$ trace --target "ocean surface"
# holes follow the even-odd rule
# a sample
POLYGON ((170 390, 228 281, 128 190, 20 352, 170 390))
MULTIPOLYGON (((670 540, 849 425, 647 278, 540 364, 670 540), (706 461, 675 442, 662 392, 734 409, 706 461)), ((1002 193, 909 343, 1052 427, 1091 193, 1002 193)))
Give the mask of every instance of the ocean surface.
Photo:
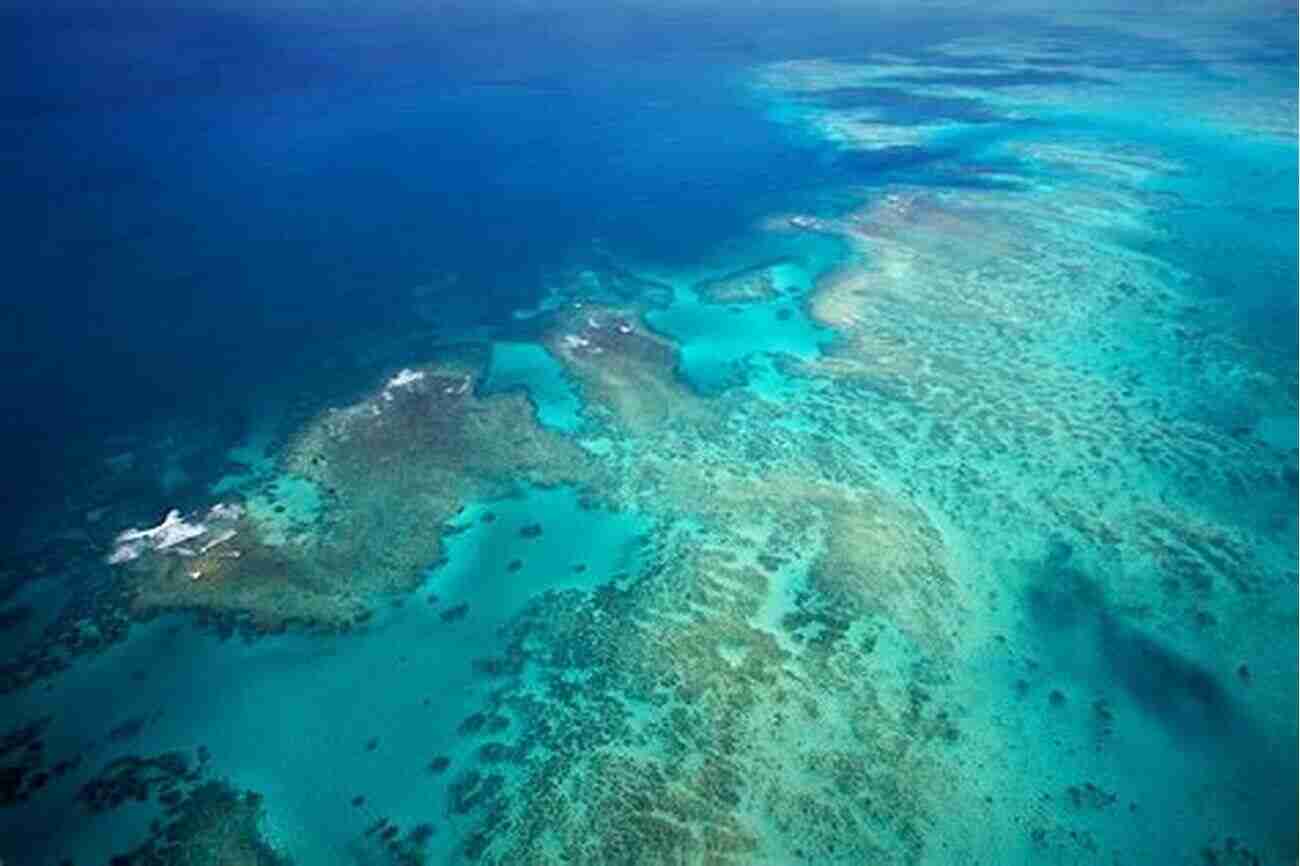
POLYGON ((7 481, 0 503, 0 858, 7 864, 1242 864, 1292 864, 1297 856, 1297 13, 1280 3, 983 8, 965 3, 778 5, 683 3, 592 6, 509 3, 308 7, 11 5, 0 13, 0 215, 9 265, 0 324, 0 464, 7 481))

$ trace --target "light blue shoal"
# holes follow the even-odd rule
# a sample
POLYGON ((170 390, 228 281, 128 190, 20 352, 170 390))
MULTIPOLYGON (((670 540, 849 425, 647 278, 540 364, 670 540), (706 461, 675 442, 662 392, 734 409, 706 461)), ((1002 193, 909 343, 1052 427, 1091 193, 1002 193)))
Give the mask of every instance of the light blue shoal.
POLYGON ((850 252, 840 240, 819 233, 763 232, 738 242, 721 252, 717 260, 658 278, 674 286, 674 299, 667 308, 648 312, 644 318, 651 327, 675 341, 681 348, 681 374, 696 389, 707 394, 750 382, 751 364, 768 354, 783 354, 803 359, 815 358, 834 338, 834 333, 812 321, 804 311, 804 301, 821 277, 843 263, 850 252), (767 268, 778 296, 748 303, 712 303, 700 296, 695 287, 704 282, 753 268, 767 268))
POLYGON ((482 391, 486 394, 497 393, 516 388, 524 388, 536 411, 538 420, 542 425, 566 432, 574 432, 582 423, 582 404, 559 362, 538 344, 521 342, 495 342, 492 346, 490 366, 482 391))
POLYGON ((780 353, 807 359, 816 357, 822 347, 833 339, 833 333, 811 322, 798 303, 786 298, 744 305, 722 305, 703 302, 693 290, 679 287, 672 307, 646 315, 648 323, 680 344, 682 373, 693 386, 705 393, 713 393, 745 381, 743 361, 757 354, 780 353))

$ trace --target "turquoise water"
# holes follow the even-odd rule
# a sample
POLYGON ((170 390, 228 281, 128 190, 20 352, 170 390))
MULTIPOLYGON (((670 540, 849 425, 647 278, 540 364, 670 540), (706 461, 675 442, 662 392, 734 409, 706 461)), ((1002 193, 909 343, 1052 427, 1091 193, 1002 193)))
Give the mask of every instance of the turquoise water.
MULTIPOLYGON (((367 826, 382 815, 408 828, 445 814, 445 780, 427 769, 436 756, 450 757, 449 779, 473 766, 483 738, 457 733, 472 707, 517 674, 485 675, 473 662, 502 658, 510 644, 507 628, 533 600, 546 593, 587 592, 636 572, 647 523, 633 515, 583 507, 572 490, 526 490, 516 498, 470 505, 455 519, 458 532, 447 545, 446 562, 431 568, 416 592, 379 610, 364 630, 342 639, 287 636, 246 644, 222 642, 173 622, 158 622, 134 631, 131 641, 71 673, 54 688, 18 697, 17 712, 29 718, 54 710, 59 720, 45 737, 46 748, 59 755, 86 749, 86 761, 102 764, 139 748, 140 742, 106 742, 102 732, 134 717, 148 720, 140 736, 160 751, 206 745, 215 763, 238 784, 262 791, 281 804, 268 813, 268 836, 307 862, 330 862, 355 847, 367 826), (64 715, 57 708, 70 705, 105 707, 112 715, 64 715), (538 523, 543 532, 527 538, 519 530, 538 523), (351 805, 355 796, 365 796, 364 806, 351 805)), ((92 821, 55 811, 5 827, 12 840, 20 830, 78 860, 95 860, 130 847, 156 811, 142 806, 92 821)), ((449 846, 455 839, 443 827, 440 838, 449 846)), ((71 796, 67 786, 52 795, 71 796)))
POLYGON ((540 346, 533 343, 497 342, 492 345, 491 359, 483 391, 488 394, 520 388, 526 392, 536 411, 538 420, 542 425, 566 432, 573 432, 582 424, 581 403, 571 384, 566 380, 563 367, 540 346))
POLYGON ((833 239, 813 233, 791 236, 788 232, 759 236, 747 245, 725 250, 725 259, 711 267, 684 268, 675 275, 672 300, 666 307, 648 312, 644 321, 680 346, 682 376, 702 393, 715 393, 749 381, 748 364, 758 357, 774 354, 806 359, 817 357, 821 347, 833 341, 834 334, 809 320, 803 309, 806 298, 818 281, 840 264, 848 252, 833 239), (714 301, 700 291, 706 284, 761 275, 771 282, 770 295, 737 302, 714 301))
POLYGON ((13 195, 16 289, 6 390, 23 409, 1 429, 11 461, 7 554, 0 566, 4 739, 0 749, 0 856, 8 863, 233 863, 278 863, 863 864, 1290 863, 1296 854, 1297 480, 1295 14, 1270 8, 1183 15, 1076 9, 984 17, 905 5, 886 12, 447 9, 435 28, 377 11, 324 22, 283 11, 14 14, 2 32, 19 60, 45 62, 49 78, 4 81, 15 129, 13 195), (202 781, 262 797, 246 811, 202 799, 202 781))
POLYGON ((757 354, 776 353, 805 358, 815 357, 821 344, 831 341, 831 336, 808 320, 791 300, 750 304, 743 307, 722 308, 704 303, 689 289, 681 289, 668 309, 647 317, 648 324, 682 344, 682 369, 686 379, 704 393, 715 393, 730 385, 745 382, 743 362, 757 354))

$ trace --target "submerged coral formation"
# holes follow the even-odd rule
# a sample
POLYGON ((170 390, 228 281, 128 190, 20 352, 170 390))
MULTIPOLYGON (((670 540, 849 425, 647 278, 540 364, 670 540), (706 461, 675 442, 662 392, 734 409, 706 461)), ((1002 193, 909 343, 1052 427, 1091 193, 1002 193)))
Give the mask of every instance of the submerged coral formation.
POLYGON ((169 809, 176 807, 183 799, 189 787, 201 779, 207 759, 206 752, 200 752, 198 761, 193 765, 184 753, 175 751, 148 758, 129 756, 115 759, 99 771, 94 778, 82 785, 78 792, 78 800, 88 812, 97 813, 116 809, 129 801, 145 801, 156 794, 159 802, 169 809))
POLYGON ((288 866, 292 861, 267 841, 259 826, 264 810, 262 795, 252 791, 240 791, 223 782, 210 781, 194 789, 169 810, 170 822, 160 826, 151 838, 139 847, 112 861, 149 866, 224 866, 235 863, 257 866, 288 866))
MULTIPOLYGON (((508 757, 518 781, 503 788, 480 770, 466 770, 457 784, 467 791, 454 810, 476 819, 461 851, 470 861, 506 863, 541 855, 575 862, 734 863, 805 860, 819 862, 911 862, 923 849, 921 834, 936 793, 925 780, 940 773, 931 750, 956 736, 943 710, 923 706, 916 698, 930 678, 943 677, 904 636, 880 639, 886 621, 847 615, 802 645, 796 614, 776 623, 765 622, 765 612, 781 594, 777 579, 756 562, 770 550, 785 552, 783 519, 772 513, 770 526, 743 535, 721 528, 670 532, 640 578, 624 590, 609 586, 590 597, 556 596, 540 600, 514 630, 509 654, 523 662, 515 668, 518 687, 498 690, 492 709, 517 719, 518 737, 508 757)), ((834 619, 836 599, 809 585, 798 603, 834 619)), ((788 520, 796 526, 817 521, 814 508, 788 520)))
MULTIPOLYGON (((1267 749, 1250 746, 1255 719, 1280 718, 1293 687, 1278 681, 1269 696, 1240 693, 1236 658, 1268 654, 1265 637, 1231 650, 1213 624, 1253 609, 1277 623, 1288 619, 1278 594, 1295 584, 1295 551, 1247 541, 1294 529, 1293 451, 1252 434, 1251 416, 1280 395, 1294 417, 1295 364, 1255 348, 1190 273, 1139 248, 1164 236, 1159 217, 1174 199, 1150 189, 1152 178, 1181 175, 1181 163, 1154 150, 1075 143, 1022 148, 1019 184, 938 191, 896 186, 842 216, 788 220, 789 230, 835 234, 858 253, 805 299, 810 313, 839 337, 821 357, 781 365, 791 384, 780 404, 724 392, 699 416, 686 410, 697 397, 666 374, 679 363, 660 335, 641 336, 631 309, 565 309, 547 340, 593 401, 613 409, 609 502, 663 516, 651 561, 626 584, 540 599, 516 625, 506 655, 481 666, 502 681, 484 710, 513 717, 514 740, 482 743, 479 768, 462 768, 451 786, 465 860, 504 863, 538 857, 575 862, 923 862, 941 841, 1054 860, 1122 854, 1129 842, 1128 816, 1165 807, 1163 795, 1114 767, 1147 740, 1147 726, 1200 742, 1236 743, 1232 760, 1259 769, 1267 749), (970 762, 1019 766, 1018 737, 1054 737, 1064 778, 1055 788, 1026 768, 1012 789, 995 790, 970 762), (1203 398, 1208 388, 1231 395, 1245 414, 1230 422, 1203 398), (1068 181, 1041 190, 1026 182, 1045 164, 1068 181), (1043 595, 1033 575, 1049 574, 1055 588, 1043 595), (1046 565, 1024 568, 1047 545, 1046 565), (1055 649, 1063 631, 1074 655, 1055 649)), ((1167 759, 1188 777, 1244 785, 1210 757, 1174 749, 1167 759)), ((1237 819, 1258 843, 1285 850, 1269 805, 1237 819)), ((1194 840, 1150 835, 1135 857, 1176 850, 1195 857, 1194 840)))
POLYGON ((670 425, 708 423, 713 412, 676 377, 680 351, 673 343, 649 330, 641 320, 638 308, 602 306, 574 302, 556 313, 543 340, 549 351, 562 361, 579 384, 582 395, 590 406, 603 408, 617 425, 630 430, 643 432, 670 425))
POLYGON ((122 532, 110 560, 123 565, 133 610, 142 614, 171 609, 193 609, 240 618, 260 630, 277 629, 292 621, 339 629, 362 617, 377 595, 410 589, 423 580, 424 570, 439 560, 446 525, 468 501, 497 497, 526 484, 584 483, 595 477, 588 455, 567 439, 538 425, 526 397, 515 392, 479 398, 473 388, 480 371, 469 364, 446 364, 396 373, 376 392, 350 407, 325 412, 300 431, 283 455, 282 502, 257 496, 243 506, 232 503, 215 504, 203 517, 186 519, 174 510, 157 528, 122 532))
POLYGON ((781 294, 774 271, 782 262, 777 262, 752 266, 717 277, 704 280, 696 284, 695 291, 703 299, 710 303, 731 304, 768 300, 781 294))
POLYGON ((111 858, 112 864, 148 864, 154 866, 242 863, 263 866, 287 866, 289 859, 270 845, 262 832, 262 796, 252 791, 240 792, 222 780, 203 780, 211 757, 207 749, 199 746, 195 761, 178 751, 147 757, 127 755, 113 760, 79 788, 78 801, 91 814, 110 812, 128 804, 156 802, 158 814, 149 823, 149 836, 137 848, 111 858))
POLYGON ((52 780, 60 777, 80 763, 80 756, 50 764, 42 734, 50 725, 53 718, 46 716, 6 732, 0 742, 0 807, 9 807, 29 800, 52 780))
MULTIPOLYGON (((768 359, 784 390, 779 402, 738 387, 704 398, 680 377, 682 346, 645 324, 647 306, 572 298, 534 318, 537 335, 583 401, 583 425, 567 434, 541 427, 525 392, 478 395, 481 367, 471 360, 401 370, 363 401, 313 418, 285 449, 276 490, 118 537, 118 552, 138 610, 189 608, 247 614, 262 628, 299 620, 342 626, 365 619, 375 594, 410 591, 445 552, 461 508, 529 486, 577 485, 589 503, 654 519, 647 552, 636 571, 534 596, 504 628, 499 655, 472 663, 492 688, 455 727, 456 753, 421 758, 421 777, 445 788, 441 822, 404 831, 389 817, 373 819, 356 850, 408 863, 445 850, 454 863, 926 863, 939 839, 971 844, 974 822, 1009 816, 980 842, 1026 856, 1069 859, 1119 851, 1127 816, 1153 806, 1155 795, 1112 767, 1148 730, 1249 740, 1257 719, 1281 715, 1280 690, 1239 693, 1254 674, 1226 676, 1206 661, 1208 644, 1240 670, 1264 651, 1262 633, 1230 651, 1214 623, 1273 605, 1277 586, 1294 581, 1295 552, 1251 540, 1293 524, 1295 454, 1227 423, 1202 392, 1225 385, 1243 408, 1286 392, 1294 414, 1294 371, 1246 345, 1187 273, 1120 240, 1149 232, 1166 201, 1144 189, 1151 178, 1181 171, 1177 161, 1146 149, 1118 152, 1076 142, 1022 148, 1021 166, 1069 165, 1069 184, 939 191, 896 185, 845 215, 787 219, 781 230, 837 236, 855 255, 796 299, 836 337, 817 357, 768 359), (1018 772, 1016 787, 995 792, 971 765, 1017 766, 1023 737, 1056 741, 1060 772, 1018 772), (1075 651, 1061 656, 1050 638, 1065 632, 1075 651), (275 504, 298 493, 296 514, 275 504)), ((708 302, 762 301, 776 291, 766 264, 696 287, 708 302)), ((536 519, 501 531, 520 544, 541 544, 552 534, 536 519)), ((444 626, 471 624, 476 610, 463 600, 433 613, 444 626)), ((1256 820, 1241 819, 1252 840, 1215 858, 1277 844, 1256 820)), ((244 826, 244 806, 203 833, 244 826)), ((199 817, 245 802, 217 794, 199 817)), ((1263 752, 1242 747, 1242 766, 1260 768, 1263 752)), ((853 70, 814 67, 815 74, 841 81, 853 70)), ((521 574, 525 561, 505 553, 505 574, 521 574)))

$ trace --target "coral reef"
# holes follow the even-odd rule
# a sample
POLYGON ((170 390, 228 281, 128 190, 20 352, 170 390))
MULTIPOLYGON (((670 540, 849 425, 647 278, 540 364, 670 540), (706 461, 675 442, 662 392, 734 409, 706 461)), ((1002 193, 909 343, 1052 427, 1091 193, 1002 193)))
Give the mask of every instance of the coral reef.
POLYGON ((752 266, 717 277, 703 280, 695 284, 694 289, 701 299, 709 303, 722 304, 737 304, 768 300, 777 297, 781 294, 773 272, 774 267, 785 262, 778 261, 752 266))
MULTIPOLYGON (((625 590, 608 584, 593 595, 555 594, 540 598, 513 628, 508 664, 497 665, 498 676, 534 683, 526 689, 497 688, 490 706, 464 720, 462 736, 483 736, 491 716, 504 714, 517 720, 513 746, 486 743, 479 751, 482 770, 466 769, 453 783, 451 812, 471 820, 460 851, 466 860, 485 863, 519 862, 547 853, 576 863, 743 863, 787 858, 812 862, 915 862, 923 846, 920 832, 938 795, 926 779, 938 780, 934 751, 947 748, 955 729, 945 710, 916 700, 930 680, 942 681, 943 663, 900 634, 909 662, 883 661, 875 652, 874 629, 850 623, 869 615, 863 602, 836 639, 804 646, 779 623, 765 624, 764 613, 780 590, 754 558, 801 542, 785 533, 817 534, 833 505, 829 490, 821 502, 802 499, 799 486, 764 502, 781 484, 775 482, 745 504, 747 518, 762 525, 741 535, 717 525, 707 530, 661 528, 650 563, 625 590), (486 768, 501 761, 514 770, 506 783, 486 768), (838 788, 822 785, 824 778, 841 778, 838 788)), ((805 589, 811 607, 832 612, 851 586, 872 599, 871 575, 847 576, 841 587, 805 589)), ((914 555, 918 582, 936 564, 905 546, 898 561, 914 555)))
MULTIPOLYGON (((1281 707, 1251 696, 1249 710, 1202 660, 1219 641, 1214 623, 1257 609, 1277 622, 1276 590, 1295 581, 1295 551, 1248 541, 1294 527, 1290 454, 1206 405, 1205 391, 1228 389, 1242 405, 1268 405, 1279 393, 1294 416, 1294 364, 1253 347, 1190 275, 1140 249, 1163 238, 1155 216, 1178 200, 1149 186, 1186 169, 1154 147, 1116 148, 1081 141, 1027 146, 976 184, 944 192, 895 186, 849 214, 788 219, 788 229, 832 233, 852 243, 857 257, 818 284, 807 311, 840 337, 821 358, 776 365, 790 384, 780 405, 724 393, 696 411, 698 397, 675 381, 675 347, 639 324, 635 308, 571 304, 553 314, 544 338, 595 406, 605 408, 612 474, 601 493, 608 502, 658 516, 649 562, 626 582, 535 599, 502 656, 475 666, 499 683, 484 706, 460 725, 479 762, 453 775, 451 816, 465 860, 499 864, 546 856, 582 863, 925 862, 933 839, 964 831, 954 817, 999 809, 965 761, 973 754, 1011 763, 1018 736, 1070 737, 1070 767, 1097 768, 1075 753, 1112 754, 1131 736, 1135 718, 1199 739, 1250 739, 1248 714, 1281 714, 1281 707), (1004 697, 1022 707, 1008 723, 1003 698, 965 692, 957 672, 986 640, 1017 665, 1004 697), (1035 578, 1016 566, 1031 543, 1068 538, 1035 578), (1052 582, 1036 613, 1003 598, 1031 598, 1040 579, 1052 582), (483 731, 494 714, 513 719, 509 741, 483 731), (1050 629, 1070 634, 1071 658, 1052 656, 1050 629), (1046 166, 1065 180, 1041 190, 1030 181, 1046 166)), ((1142 808, 1107 781, 1073 778, 1007 806, 1009 848, 1033 859, 1097 858, 1124 837, 1117 815, 1142 808)), ((906 144, 867 118, 836 118, 826 106, 819 120, 851 146, 906 144)), ((810 89, 873 81, 890 71, 822 63, 781 72, 824 78, 810 89)))
POLYGON ((158 825, 150 839, 139 847, 113 860, 140 866, 223 866, 236 863, 254 866, 288 866, 290 859, 275 849, 265 838, 259 826, 263 811, 262 796, 254 791, 239 791, 222 781, 210 781, 194 789, 168 810, 169 823, 158 825))
POLYGON ((129 801, 145 801, 156 794, 160 802, 169 808, 174 808, 184 797, 188 787, 201 779, 206 761, 206 753, 201 753, 199 760, 192 764, 183 752, 169 752, 154 757, 144 758, 129 756, 113 760, 79 789, 78 800, 87 811, 96 813, 114 810, 129 801))
MULTIPOLYGON (((504 549, 499 567, 522 598, 482 656, 459 660, 478 680, 439 741, 412 759, 413 775, 444 798, 436 824, 399 825, 347 788, 351 811, 367 824, 353 851, 358 860, 418 864, 451 845, 453 862, 918 864, 987 839, 981 862, 1156 861, 1161 843, 1207 863, 1265 863, 1289 841, 1258 817, 1294 753, 1294 671, 1266 661, 1294 631, 1296 448, 1268 427, 1297 413, 1295 360, 1256 340, 1205 280, 1157 252, 1174 232, 1164 214, 1192 205, 1166 186, 1191 168, 1152 140, 1125 146, 1074 135, 1056 142, 1044 134, 985 165, 946 166, 964 182, 947 188, 893 184, 862 192, 847 212, 772 217, 768 229, 840 238, 854 253, 803 300, 807 315, 836 336, 824 351, 754 359, 762 374, 706 399, 681 378, 681 347, 645 323, 674 302, 671 287, 642 279, 602 254, 597 268, 570 274, 526 326, 581 392, 585 409, 572 437, 541 426, 524 392, 481 393, 485 349, 397 371, 355 404, 311 417, 257 488, 111 539, 115 581, 59 618, 49 632, 68 653, 118 640, 132 615, 191 610, 227 633, 308 625, 342 630, 370 622, 378 599, 398 605, 465 533, 493 527, 529 557, 504 549), (470 508, 529 486, 573 485, 584 504, 647 516, 636 565, 603 570, 585 538, 550 563, 556 572, 603 580, 526 595, 547 546, 565 534, 543 513, 516 522, 470 508), (1130 855, 1131 826, 1177 787, 1240 804, 1241 839, 1179 834, 1130 855), (1131 768, 1157 749, 1182 775, 1155 791, 1131 768)), ((988 44, 949 43, 925 61, 799 61, 765 69, 758 87, 795 105, 790 114, 839 144, 846 159, 914 145, 977 124, 1016 122, 1061 90, 1032 43, 1010 73, 979 61, 988 44), (963 119, 907 125, 857 103, 883 88, 940 100, 963 119), (997 93, 970 80, 995 73, 1014 79, 997 93)), ((201 779, 201 769, 177 755, 116 760, 81 790, 92 812, 156 796, 170 821, 130 862, 280 862, 257 832, 258 799, 201 779)), ((695 293, 725 319, 782 293, 771 261, 760 261, 696 283, 695 293)), ((6 803, 28 797, 46 773, 37 721, 0 743, 6 803)), ((486 632, 484 608, 442 589, 414 611, 455 640, 486 632)), ((1095 100, 1102 79, 1124 88, 1161 79, 1150 69, 1122 82, 1092 55, 1053 68, 1095 100)), ((5 684, 24 684, 65 662, 50 651, 6 670, 5 684)), ((403 740, 385 735, 347 741, 378 761, 403 740)), ((1220 109, 1265 136, 1278 119, 1242 117, 1232 105, 1220 109)), ((129 741, 144 721, 126 719, 110 739, 129 741)))
POLYGON ((205 747, 200 746, 193 761, 181 752, 170 752, 150 757, 127 756, 113 760, 82 786, 77 799, 92 814, 114 810, 128 803, 143 803, 155 799, 162 813, 151 821, 148 838, 130 852, 113 857, 111 863, 156 866, 194 866, 238 863, 265 866, 286 866, 290 861, 269 844, 261 832, 262 797, 253 791, 240 792, 221 780, 203 780, 211 757, 205 747))
POLYGON ((635 308, 604 306, 575 302, 556 312, 543 339, 548 350, 562 361, 577 382, 588 405, 604 409, 618 426, 632 432, 643 433, 674 424, 707 425, 713 421, 712 409, 677 378, 678 350, 673 343, 647 329, 635 308))
POLYGON ((53 719, 49 715, 7 731, 0 741, 0 807, 11 807, 29 800, 48 785, 50 781, 60 778, 80 764, 81 755, 53 762, 46 752, 43 736, 53 719))
POLYGON ((288 490, 308 490, 310 503, 322 502, 294 520, 286 520, 284 504, 262 509, 218 503, 200 519, 185 519, 173 511, 158 528, 123 532, 111 559, 122 566, 132 611, 142 616, 168 610, 197 610, 251 631, 275 631, 291 623, 338 629, 363 621, 376 595, 408 590, 422 581, 424 570, 440 558, 447 525, 467 501, 502 496, 522 484, 590 483, 598 476, 587 454, 566 438, 538 426, 525 396, 515 393, 478 397, 473 390, 478 370, 467 364, 444 363, 417 370, 402 369, 370 396, 345 409, 327 411, 306 425, 289 445, 282 460, 288 490))
POLYGON ((391 864, 395 866, 422 866, 429 862, 428 847, 436 832, 434 825, 426 822, 415 825, 403 833, 401 827, 385 816, 372 821, 360 839, 350 845, 349 850, 357 862, 391 864))

